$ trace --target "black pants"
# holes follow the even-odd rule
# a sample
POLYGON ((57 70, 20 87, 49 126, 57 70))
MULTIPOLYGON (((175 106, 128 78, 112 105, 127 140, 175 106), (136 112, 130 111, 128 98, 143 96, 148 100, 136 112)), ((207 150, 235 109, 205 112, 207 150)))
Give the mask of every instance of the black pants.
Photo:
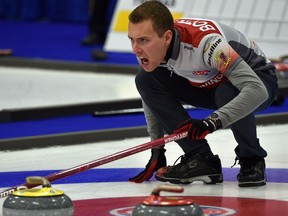
MULTIPOLYGON (((136 76, 135 82, 138 90, 142 98, 165 131, 170 135, 176 129, 178 125, 190 117, 188 113, 183 107, 181 102, 191 105, 195 107, 216 110, 224 105, 234 98, 239 94, 239 90, 228 81, 214 89, 195 88, 186 79, 171 72, 164 68, 158 67, 154 72, 148 73, 140 69, 136 76)), ((255 118, 255 116, 253 112, 230 126, 238 145, 235 149, 236 154, 241 157, 251 157, 255 156, 262 157, 266 157, 267 153, 260 145, 257 136, 255 118)), ((258 72, 258 75, 264 83, 269 93, 269 99, 255 110, 255 112, 260 111, 268 107, 273 101, 277 92, 277 78, 267 73, 258 72)), ((178 145, 183 149, 184 153, 197 152, 207 154, 211 154, 211 150, 206 140, 194 141, 187 138, 177 141, 178 145)), ((225 143, 223 143, 223 147, 225 147, 225 143)))

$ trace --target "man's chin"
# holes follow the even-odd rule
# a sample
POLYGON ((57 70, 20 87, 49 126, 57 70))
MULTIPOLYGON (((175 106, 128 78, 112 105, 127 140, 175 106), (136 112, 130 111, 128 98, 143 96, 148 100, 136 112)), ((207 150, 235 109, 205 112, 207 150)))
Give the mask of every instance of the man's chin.
POLYGON ((142 68, 147 72, 152 72, 158 67, 156 66, 146 65, 142 65, 142 68))

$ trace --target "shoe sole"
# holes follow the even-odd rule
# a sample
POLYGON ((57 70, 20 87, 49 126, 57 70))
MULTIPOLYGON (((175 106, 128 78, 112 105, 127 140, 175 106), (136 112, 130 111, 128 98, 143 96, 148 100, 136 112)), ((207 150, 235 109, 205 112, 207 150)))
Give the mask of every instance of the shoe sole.
POLYGON ((238 186, 241 187, 255 187, 262 186, 266 185, 266 181, 264 180, 260 181, 255 182, 257 181, 245 182, 238 182, 238 186))
POLYGON ((207 175, 199 176, 188 178, 165 178, 155 175, 155 179, 159 181, 165 182, 169 182, 173 184, 189 184, 194 182, 195 181, 201 181, 206 184, 210 184, 223 183, 223 175, 221 174, 210 174, 212 175, 207 175))

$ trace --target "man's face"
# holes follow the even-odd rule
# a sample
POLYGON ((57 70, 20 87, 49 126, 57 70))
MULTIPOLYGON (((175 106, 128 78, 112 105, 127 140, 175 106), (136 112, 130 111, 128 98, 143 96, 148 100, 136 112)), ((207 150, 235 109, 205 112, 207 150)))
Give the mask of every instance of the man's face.
POLYGON ((172 39, 173 34, 169 29, 164 33, 162 37, 159 37, 153 29, 151 20, 146 20, 136 24, 129 22, 128 29, 128 36, 131 41, 132 50, 136 55, 140 65, 144 70, 148 72, 152 72, 160 63, 164 62, 164 58, 166 54, 167 50, 172 39))

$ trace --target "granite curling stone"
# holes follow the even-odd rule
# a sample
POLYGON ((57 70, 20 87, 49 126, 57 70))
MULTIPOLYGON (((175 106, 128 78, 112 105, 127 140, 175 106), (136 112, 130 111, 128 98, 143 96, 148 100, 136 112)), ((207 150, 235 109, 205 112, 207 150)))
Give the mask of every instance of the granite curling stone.
POLYGON ((62 191, 52 188, 49 181, 45 178, 39 177, 27 177, 26 180, 27 183, 32 184, 42 185, 42 188, 28 189, 24 189, 16 191, 9 195, 6 199, 3 204, 3 216, 65 216, 73 216, 74 212, 73 201, 62 191))
POLYGON ((133 209, 132 216, 159 216, 163 215, 168 216, 166 215, 173 216, 204 216, 203 212, 199 205, 189 198, 185 197, 173 196, 160 196, 160 191, 175 192, 180 193, 184 191, 183 187, 179 186, 161 185, 154 189, 150 196, 147 197, 142 203, 138 205, 133 209))

